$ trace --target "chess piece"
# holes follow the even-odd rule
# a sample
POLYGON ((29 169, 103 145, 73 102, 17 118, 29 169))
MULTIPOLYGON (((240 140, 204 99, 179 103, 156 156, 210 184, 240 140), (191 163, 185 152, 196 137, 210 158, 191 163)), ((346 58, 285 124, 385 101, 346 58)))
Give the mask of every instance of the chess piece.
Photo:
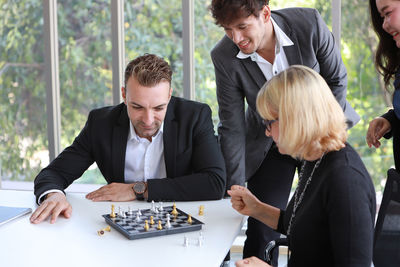
POLYGON ((159 210, 161 213, 164 209, 163 206, 163 202, 160 202, 159 205, 159 210))
POLYGON ((199 215, 202 216, 204 215, 204 205, 200 205, 199 210, 199 215))
POLYGON ((153 212, 155 211, 155 204, 154 199, 153 201, 152 199, 151 206, 150 210, 153 212))
POLYGON ((128 206, 128 210, 127 214, 129 215, 133 215, 133 209, 132 211, 131 206, 128 206))
POLYGON ((157 228, 158 230, 162 230, 161 220, 158 220, 158 224, 157 228))
POLYGON ((167 219, 165 226, 165 228, 169 229, 170 228, 171 228, 170 218, 170 214, 166 214, 167 218, 166 221, 167 219))
POLYGON ((139 208, 137 213, 139 214, 140 217, 142 214, 140 209, 139 208))
POLYGON ((109 226, 106 227, 102 229, 97 231, 98 235, 100 236, 105 235, 103 234, 107 231, 110 232, 111 231, 111 227, 109 226))
POLYGON ((111 208, 110 218, 115 218, 116 217, 115 210, 115 204, 114 206, 112 203, 111 208))
POLYGON ((139 213, 136 213, 136 220, 135 218, 136 222, 140 222, 141 221, 139 213))
POLYGON ((144 228, 146 232, 147 230, 148 232, 149 228, 148 220, 145 220, 145 223, 144 228))
POLYGON ((173 216, 177 216, 178 214, 176 207, 176 206, 175 202, 173 205, 173 209, 171 213, 173 216))
POLYGON ((192 222, 192 218, 191 215, 188 215, 187 223, 192 224, 193 220, 192 222))
POLYGON ((184 236, 184 240, 183 245, 184 247, 188 247, 189 243, 189 241, 188 237, 184 236))
POLYGON ((204 237, 202 231, 199 232, 199 237, 198 238, 201 244, 203 243, 204 239, 204 237))
POLYGON ((119 208, 119 216, 122 218, 126 218, 125 211, 124 213, 123 209, 121 209, 120 205, 119 208))
POLYGON ((155 223, 154 220, 153 216, 150 216, 150 224, 153 225, 155 223))

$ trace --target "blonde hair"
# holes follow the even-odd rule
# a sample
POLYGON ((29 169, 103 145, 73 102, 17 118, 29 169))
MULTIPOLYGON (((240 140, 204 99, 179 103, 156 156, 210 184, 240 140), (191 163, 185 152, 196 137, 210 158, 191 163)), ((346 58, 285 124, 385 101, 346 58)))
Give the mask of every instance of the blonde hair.
POLYGON ((263 119, 270 120, 279 119, 279 146, 287 154, 295 158, 309 158, 330 151, 336 151, 342 148, 347 139, 346 124, 346 119, 342 110, 324 79, 316 72, 308 67, 297 65, 293 65, 270 80, 262 87, 258 94, 256 103, 258 112, 263 119))

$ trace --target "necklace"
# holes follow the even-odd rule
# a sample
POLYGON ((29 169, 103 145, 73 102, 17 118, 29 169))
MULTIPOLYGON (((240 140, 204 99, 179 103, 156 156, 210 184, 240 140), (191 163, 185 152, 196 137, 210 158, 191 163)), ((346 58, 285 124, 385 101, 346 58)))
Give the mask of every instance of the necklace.
POLYGON ((315 164, 310 175, 307 180, 304 186, 303 190, 299 197, 299 192, 300 184, 303 179, 303 175, 306 163, 306 161, 303 161, 301 168, 301 170, 299 176, 299 181, 294 194, 294 203, 292 213, 290 219, 288 228, 287 232, 287 236, 289 236, 291 232, 291 228, 295 217, 296 212, 303 199, 306 190, 308 186, 311 182, 313 175, 313 174, 318 167, 323 157, 323 155, 315 164))

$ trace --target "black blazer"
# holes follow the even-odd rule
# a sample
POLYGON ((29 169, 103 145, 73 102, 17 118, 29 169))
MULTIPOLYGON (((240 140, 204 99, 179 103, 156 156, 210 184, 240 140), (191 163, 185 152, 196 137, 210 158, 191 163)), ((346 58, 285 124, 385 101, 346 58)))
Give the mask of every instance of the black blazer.
MULTIPOLYGON (((215 134, 211 118, 211 111, 208 105, 175 97, 172 97, 167 108, 163 129, 164 155, 166 167, 167 178, 161 179, 156 178, 147 180, 148 186, 149 200, 174 200, 178 201, 209 200, 222 198, 224 192, 226 176, 224 162, 215 134)), ((73 143, 62 152, 45 168, 39 173, 35 180, 35 194, 37 198, 46 191, 52 189, 58 189, 63 191, 86 171, 92 163, 96 162, 107 183, 124 183, 124 168, 126 148, 129 131, 129 120, 125 103, 118 104, 120 105, 92 110, 89 114, 86 124, 73 143)))

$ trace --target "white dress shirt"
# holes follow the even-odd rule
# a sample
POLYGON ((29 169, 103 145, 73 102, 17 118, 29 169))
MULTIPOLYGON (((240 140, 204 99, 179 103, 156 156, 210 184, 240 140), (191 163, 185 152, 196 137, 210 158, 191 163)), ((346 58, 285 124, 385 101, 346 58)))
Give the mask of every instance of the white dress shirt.
POLYGON ((290 46, 294 44, 290 39, 279 27, 274 21, 271 16, 272 23, 275 33, 276 40, 275 51, 275 60, 272 64, 266 60, 256 52, 250 54, 246 54, 241 51, 237 54, 237 58, 244 59, 250 57, 252 61, 255 61, 265 76, 266 80, 270 80, 274 76, 278 74, 289 67, 289 63, 288 63, 286 55, 283 48, 285 46, 290 46))
POLYGON ((138 181, 147 181, 147 179, 158 178, 166 178, 166 169, 164 157, 163 134, 163 123, 155 136, 153 136, 151 143, 148 139, 137 136, 137 135, 133 126, 130 122, 130 132, 128 136, 125 159, 125 169, 124 173, 125 183, 132 183, 138 181))

